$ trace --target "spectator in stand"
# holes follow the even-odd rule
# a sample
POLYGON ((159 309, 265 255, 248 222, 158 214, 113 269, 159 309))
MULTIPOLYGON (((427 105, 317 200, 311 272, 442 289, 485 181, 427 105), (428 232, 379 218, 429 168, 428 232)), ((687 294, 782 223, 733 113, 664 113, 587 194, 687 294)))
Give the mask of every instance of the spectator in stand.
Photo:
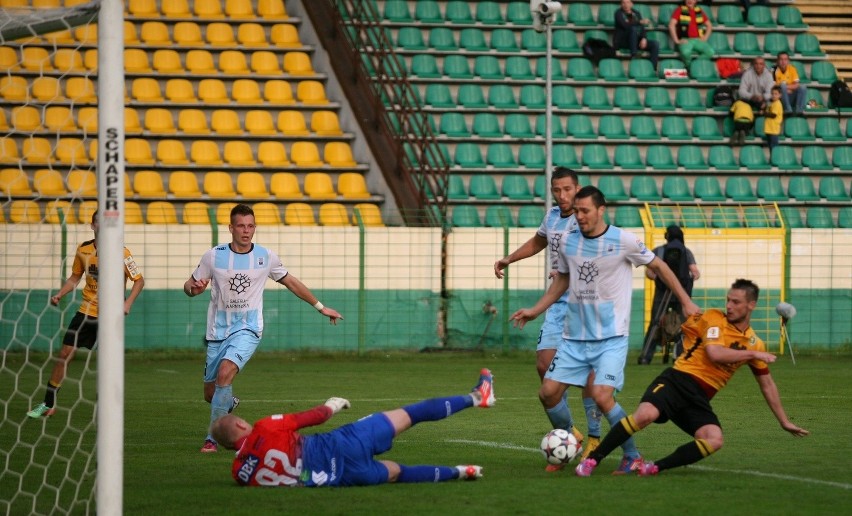
POLYGON ((773 71, 775 85, 780 88, 781 96, 781 102, 785 113, 791 113, 795 115, 803 115, 807 99, 807 87, 801 83, 796 67, 790 64, 789 54, 785 52, 780 52, 777 56, 776 66, 773 71))
POLYGON ((761 57, 756 57, 753 61, 751 67, 743 73, 738 91, 739 99, 750 104, 756 113, 760 113, 764 111, 768 103, 771 99, 771 91, 775 83, 772 73, 766 69, 765 60, 761 57))
POLYGON ((615 29, 613 39, 613 46, 617 49, 628 49, 632 59, 641 50, 648 52, 652 65, 656 70, 659 54, 659 43, 648 39, 646 33, 646 25, 650 24, 650 20, 642 19, 641 14, 633 8, 633 2, 629 0, 621 0, 621 8, 615 12, 614 19, 615 29))
POLYGON ((779 144, 780 135, 783 122, 783 109, 781 99, 781 88, 778 86, 773 86, 771 92, 771 100, 766 110, 764 126, 764 132, 771 157, 772 150, 779 144))
POLYGON ((701 7, 696 6, 698 0, 684 0, 684 4, 674 10, 669 25, 669 33, 684 63, 688 66, 695 55, 710 59, 714 57, 715 53, 713 48, 708 42, 712 29, 712 23, 701 7))

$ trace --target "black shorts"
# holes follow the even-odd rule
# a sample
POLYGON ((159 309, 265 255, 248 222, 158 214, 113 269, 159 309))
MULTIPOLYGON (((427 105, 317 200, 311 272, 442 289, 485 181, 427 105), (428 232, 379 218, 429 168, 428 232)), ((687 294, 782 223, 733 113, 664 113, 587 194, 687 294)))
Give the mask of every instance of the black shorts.
POLYGON ((63 339, 63 345, 67 345, 82 348, 92 349, 96 342, 98 330, 97 318, 91 317, 86 315, 81 312, 77 312, 68 327, 63 339))
POLYGON ((711 424, 722 427, 710 404, 709 399, 699 384, 690 375, 667 367, 648 387, 641 400, 652 404, 660 411, 660 416, 655 422, 660 424, 671 421, 688 434, 694 436, 696 431, 706 425, 711 424))

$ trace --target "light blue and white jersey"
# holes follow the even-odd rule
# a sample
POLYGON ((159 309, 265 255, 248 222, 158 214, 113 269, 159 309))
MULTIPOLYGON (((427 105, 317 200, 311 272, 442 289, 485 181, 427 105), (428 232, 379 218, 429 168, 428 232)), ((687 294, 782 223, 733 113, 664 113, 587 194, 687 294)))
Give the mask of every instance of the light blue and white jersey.
POLYGON ((632 266, 647 265, 656 257, 634 234, 610 225, 603 234, 595 238, 585 238, 579 229, 570 232, 559 252, 558 272, 570 274, 568 309, 563 334, 563 338, 584 341, 607 339, 616 336, 625 336, 629 334, 630 315, 632 291, 632 266))
MULTIPOLYGON (((570 231, 577 229, 576 217, 572 214, 567 217, 562 217, 559 206, 554 206, 547 213, 537 231, 537 235, 547 240, 552 271, 558 268, 558 257, 559 249, 570 231)), ((543 333, 546 334, 552 331, 548 328, 552 326, 561 333, 566 310, 569 293, 566 291, 546 312, 542 328, 543 333)))
POLYGON ((263 293, 267 277, 277 282, 288 274, 279 257, 272 251, 261 246, 254 244, 249 252, 240 254, 232 251, 229 244, 223 244, 206 251, 192 277, 198 280, 211 280, 211 298, 208 310, 207 331, 206 336, 207 340, 223 340, 235 332, 247 329, 261 336, 263 328, 263 293))

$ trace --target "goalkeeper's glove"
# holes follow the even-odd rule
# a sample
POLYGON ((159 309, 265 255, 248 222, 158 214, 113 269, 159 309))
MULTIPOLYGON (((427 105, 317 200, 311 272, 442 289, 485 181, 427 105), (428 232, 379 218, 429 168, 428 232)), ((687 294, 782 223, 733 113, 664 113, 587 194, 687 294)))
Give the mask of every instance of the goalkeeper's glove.
POLYGON ((324 405, 330 408, 333 414, 335 414, 342 410, 350 407, 351 405, 349 401, 343 398, 337 397, 332 397, 327 400, 324 405))

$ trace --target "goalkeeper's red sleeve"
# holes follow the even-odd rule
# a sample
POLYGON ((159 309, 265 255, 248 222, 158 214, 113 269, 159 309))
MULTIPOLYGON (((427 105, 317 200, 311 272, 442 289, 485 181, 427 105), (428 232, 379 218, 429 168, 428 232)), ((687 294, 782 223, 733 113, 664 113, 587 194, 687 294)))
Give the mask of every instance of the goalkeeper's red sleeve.
POLYGON ((330 419, 333 414, 332 409, 322 404, 306 411, 289 414, 287 415, 292 418, 296 429, 312 426, 315 426, 323 423, 330 419))

